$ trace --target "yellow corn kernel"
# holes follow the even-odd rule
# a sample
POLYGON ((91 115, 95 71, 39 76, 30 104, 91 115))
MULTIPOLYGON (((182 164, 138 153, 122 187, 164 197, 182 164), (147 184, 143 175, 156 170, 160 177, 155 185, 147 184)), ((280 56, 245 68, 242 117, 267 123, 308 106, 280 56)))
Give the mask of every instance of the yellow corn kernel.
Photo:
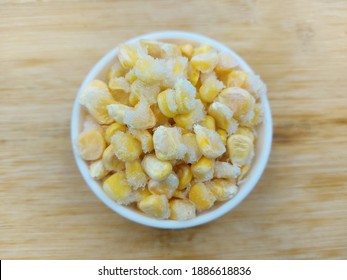
POLYGON ((153 194, 150 192, 149 191, 147 186, 143 188, 141 188, 134 190, 134 194, 136 202, 139 202, 145 198, 153 194))
POLYGON ((84 90, 80 96, 79 101, 82 106, 86 108, 91 115, 101 124, 109 124, 113 122, 113 119, 108 115, 107 106, 111 104, 116 103, 109 91, 107 85, 103 82, 99 80, 93 80, 89 86, 84 90))
POLYGON ((185 146, 183 142, 182 136, 179 128, 175 127, 171 127, 159 126, 154 132, 153 136, 153 140, 155 153, 158 159, 163 160, 183 159, 185 152, 185 146))
POLYGON ((224 201, 228 200, 232 198, 236 195, 238 191, 238 187, 231 181, 224 180, 218 179, 216 179, 206 183, 206 185, 212 192, 216 198, 217 201, 224 201))
POLYGON ((254 132, 255 133, 252 129, 248 127, 240 126, 235 133, 236 134, 243 135, 247 137, 251 140, 252 143, 254 143, 255 136, 254 132))
POLYGON ((105 169, 101 160, 100 160, 93 162, 89 167, 89 172, 92 178, 99 180, 106 176, 109 172, 105 169))
POLYGON ((178 111, 178 107, 176 102, 175 91, 171 89, 166 89, 168 90, 163 91, 160 93, 159 94, 157 100, 159 108, 162 114, 169 118, 170 118, 174 117, 177 113, 178 111))
POLYGON ((153 194, 164 195, 169 199, 171 198, 177 189, 179 182, 179 180, 177 176, 173 171, 167 178, 161 181, 157 181, 152 179, 149 181, 148 186, 149 191, 153 194))
POLYGON ((186 163, 194 163, 198 161, 202 156, 202 154, 199 148, 196 138, 195 134, 191 133, 187 133, 182 136, 182 138, 183 142, 186 147, 186 152, 183 159, 186 163))
POLYGON ((170 215, 170 210, 168 200, 165 195, 161 195, 153 194, 149 196, 148 196, 141 200, 138 204, 138 208, 142 211, 147 215, 158 219, 167 219, 170 215))
POLYGON ((201 53, 203 54, 198 54, 193 56, 190 62, 193 67, 201 72, 205 73, 210 72, 214 69, 218 62, 218 56, 216 52, 210 51, 212 52, 201 53))
POLYGON ((119 171, 106 179, 103 184, 103 188, 106 194, 115 201, 120 204, 127 205, 135 201, 135 197, 131 187, 129 183, 127 182, 125 172, 123 171, 119 171))
POLYGON ((187 188, 183 190, 179 190, 177 189, 173 195, 173 198, 187 199, 188 197, 188 196, 191 186, 187 187, 187 188))
POLYGON ((159 181, 161 181, 165 179, 169 176, 172 171, 172 166, 170 162, 168 161, 164 161, 160 160, 154 155, 146 155, 143 159, 141 164, 143 169, 150 178, 159 181))
POLYGON ((234 70, 229 73, 226 78, 226 82, 225 83, 227 87, 236 87, 245 88, 248 75, 245 71, 239 70, 234 70))
POLYGON ((196 210, 195 205, 191 202, 187 200, 179 199, 173 199, 169 201, 170 207, 170 219, 173 220, 181 220, 179 221, 189 220, 195 217, 196 215, 196 210))
POLYGON ((153 104, 151 107, 152 111, 154 114, 156 118, 156 125, 159 126, 165 124, 167 124, 169 120, 161 111, 158 104, 153 104))
POLYGON ((110 81, 112 78, 117 77, 121 77, 125 75, 126 74, 126 70, 123 68, 118 59, 117 60, 113 65, 112 65, 110 69, 107 73, 107 81, 110 81))
POLYGON ((185 57, 175 57, 177 58, 172 58, 168 60, 169 69, 170 68, 172 73, 170 74, 175 78, 182 77, 186 78, 188 73, 188 59, 185 57))
POLYGON ((218 55, 218 62, 215 68, 215 72, 219 74, 225 74, 230 72, 234 68, 238 65, 238 63, 236 59, 234 58, 229 54, 224 52, 220 52, 218 55))
POLYGON ((213 75, 210 75, 207 79, 203 81, 201 86, 199 90, 200 97, 202 101, 210 103, 213 102, 213 101, 224 87, 224 84, 220 81, 213 75))
POLYGON ((147 84, 141 80, 137 80, 132 83, 132 84, 130 88, 132 94, 136 96, 138 100, 142 100, 143 99, 147 101, 150 105, 156 103, 157 101, 157 97, 160 91, 160 87, 158 83, 152 84, 147 84))
POLYGON ((102 155, 106 146, 103 136, 100 131, 96 129, 91 129, 93 130, 88 130, 81 133, 78 137, 77 145, 79 152, 81 156, 84 160, 95 160, 99 159, 102 155))
POLYGON ((108 85, 111 90, 118 91, 122 91, 126 93, 127 93, 130 91, 130 87, 128 81, 123 77, 114 77, 109 81, 108 85))
POLYGON ((180 165, 177 169, 177 174, 179 181, 178 190, 182 190, 185 189, 190 186, 190 182, 191 182, 193 175, 190 166, 186 165, 180 165))
POLYGON ((193 45, 189 44, 184 44, 186 45, 182 45, 181 44, 180 49, 182 53, 182 55, 186 56, 188 59, 192 59, 191 58, 194 52, 194 48, 193 45))
POLYGON ((156 119, 149 105, 146 100, 140 100, 140 102, 133 108, 126 110, 125 109, 124 118, 124 123, 128 125, 128 127, 138 129, 145 129, 152 128, 154 127, 156 123, 156 119))
POLYGON ((189 130, 192 129, 193 125, 201 121, 205 118, 206 114, 206 112, 203 104, 200 99, 195 99, 195 104, 194 108, 190 113, 179 115, 177 115, 173 118, 176 124, 181 127, 189 130))
POLYGON ((227 141, 227 132, 225 130, 221 129, 217 129, 217 133, 218 133, 224 145, 226 145, 227 141))
POLYGON ((217 161, 215 162, 214 171, 214 177, 217 178, 233 179, 237 178, 240 174, 241 171, 239 167, 226 162, 217 161))
POLYGON ((125 166, 124 162, 123 162, 116 157, 113 151, 113 149, 112 145, 110 145, 103 151, 102 161, 104 168, 108 171, 113 171, 117 172, 123 170, 124 170, 125 166))
POLYGON ((143 47, 147 49, 149 55, 156 58, 168 58, 181 56, 181 52, 179 47, 175 44, 160 42, 153 40, 152 40, 145 39, 140 42, 143 47))
POLYGON ((237 121, 233 118, 233 112, 230 110, 231 109, 222 103, 218 102, 214 102, 209 106, 208 113, 215 118, 216 122, 218 128, 221 128, 227 131, 228 135, 230 135, 236 132, 238 125, 237 121))
POLYGON ((212 179, 213 177, 215 161, 214 159, 206 158, 207 157, 202 157, 198 162, 191 165, 191 168, 192 174, 198 183, 199 182, 204 182, 212 179))
POLYGON ((226 150, 224 145, 219 135, 216 131, 208 129, 200 125, 195 125, 194 127, 194 131, 196 135, 196 139, 199 147, 203 155, 208 158, 216 158, 222 155, 226 150))
POLYGON ((241 172, 238 178, 237 179, 238 184, 241 184, 243 181, 245 177, 249 171, 251 166, 249 165, 245 165, 241 167, 241 172))
POLYGON ((193 185, 189 193, 189 199, 195 206, 198 211, 206 210, 210 208, 215 204, 216 198, 215 196, 209 188, 203 183, 198 183, 194 185, 193 185))
POLYGON ((135 189, 141 188, 145 187, 145 186, 147 182, 147 176, 143 170, 139 159, 136 160, 131 162, 126 162, 125 165, 125 171, 127 180, 130 185, 135 189))
POLYGON ((211 46, 207 44, 202 44, 202 45, 194 49, 193 55, 196 55, 210 52, 211 50, 211 46))
POLYGON ((110 117, 119 124, 125 125, 124 124, 124 117, 125 113, 127 110, 131 110, 132 108, 126 105, 120 104, 116 103, 118 104, 112 104, 107 106, 107 110, 110 117))
POLYGON ((116 131, 121 131, 125 132, 126 130, 126 126, 116 123, 114 123, 107 127, 105 134, 105 139, 107 144, 110 144, 111 142, 111 138, 116 131))
POLYGON ((254 98, 258 100, 260 97, 265 95, 267 90, 267 88, 265 84, 260 78, 260 77, 254 74, 248 73, 247 76, 245 86, 246 90, 251 93, 254 98))
POLYGON ((227 148, 230 160, 231 160, 234 165, 241 166, 249 164, 252 159, 254 155, 253 143, 252 142, 247 136, 234 134, 229 137, 227 141, 227 148))
POLYGON ((142 149, 144 153, 148 153, 152 151, 153 151, 154 147, 153 143, 153 139, 152 134, 147 131, 148 130, 143 130, 133 129, 129 128, 129 133, 134 136, 137 140, 141 142, 142 149))
POLYGON ((130 70, 126 73, 124 77, 125 77, 125 79, 129 82, 127 83, 131 84, 137 80, 137 75, 136 77, 135 69, 132 69, 130 70))
POLYGON ((200 71, 194 68, 191 64, 190 62, 188 65, 188 79, 191 83, 192 85, 196 86, 199 80, 200 75, 200 71))
POLYGON ((151 84, 159 82, 165 80, 167 74, 169 70, 165 60, 159 59, 155 59, 152 57, 147 55, 147 56, 140 57, 137 61, 135 67, 135 71, 136 75, 139 79, 147 84, 151 84))
POLYGON ((195 87, 187 80, 183 78, 178 78, 175 83, 175 98, 178 109, 177 109, 179 114, 186 114, 190 112, 194 109, 195 105, 195 101, 196 91, 195 87))
POLYGON ((135 106, 139 101, 138 97, 133 93, 130 93, 129 98, 129 103, 131 106, 135 106))
POLYGON ((212 116, 208 115, 207 115, 204 120, 202 120, 199 124, 207 128, 212 130, 216 130, 216 127, 215 120, 212 116))
POLYGON ((111 144, 113 149, 113 151, 118 158, 123 161, 129 162, 138 159, 142 152, 141 145, 142 144, 131 135, 132 134, 121 132, 123 131, 116 131, 116 133, 112 136, 111 140, 111 144))
POLYGON ((119 46, 118 58, 123 68, 128 69, 133 68, 138 60, 140 56, 145 55, 145 52, 138 44, 128 45, 123 44, 119 46))

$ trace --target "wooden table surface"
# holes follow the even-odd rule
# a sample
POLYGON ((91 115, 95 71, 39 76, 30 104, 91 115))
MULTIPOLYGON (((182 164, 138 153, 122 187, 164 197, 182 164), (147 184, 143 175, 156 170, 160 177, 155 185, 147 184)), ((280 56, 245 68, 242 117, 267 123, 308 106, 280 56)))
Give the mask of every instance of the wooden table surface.
POLYGON ((347 0, 229 1, 142 1, 0 1, 0 218, 0 259, 7 259, 265 259, 347 259, 347 20, 347 0), (274 121, 274 135, 272 151, 268 166, 260 182, 248 198, 232 212, 209 224, 187 230, 161 230, 138 225, 115 214, 98 200, 82 180, 73 158, 70 141, 70 116, 75 95, 84 77, 92 66, 108 51, 123 41, 137 35, 160 30, 183 30, 196 32, 216 39, 231 47, 248 61, 267 83, 274 121))

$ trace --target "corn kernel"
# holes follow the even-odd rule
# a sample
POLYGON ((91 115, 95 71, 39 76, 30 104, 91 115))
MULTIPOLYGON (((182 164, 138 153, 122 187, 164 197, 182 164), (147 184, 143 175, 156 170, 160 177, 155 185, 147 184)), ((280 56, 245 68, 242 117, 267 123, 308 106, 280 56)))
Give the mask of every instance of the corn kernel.
POLYGON ((168 58, 181 56, 181 52, 179 47, 175 44, 159 42, 154 40, 149 40, 145 39, 140 41, 141 45, 147 49, 149 55, 156 58, 168 58))
POLYGON ((161 181, 157 181, 152 179, 149 181, 148 186, 149 191, 153 194, 164 195, 169 199, 171 198, 177 189, 179 182, 179 180, 177 176, 173 171, 167 178, 161 181))
POLYGON ((220 137, 216 131, 208 129, 200 125, 195 125, 194 127, 194 131, 196 135, 196 139, 199 147, 203 155, 208 158, 216 158, 222 155, 226 150, 220 137))
POLYGON ((196 216, 196 212, 195 205, 191 202, 187 200, 179 199, 173 199, 169 201, 170 206, 170 210, 171 214, 169 218, 172 220, 178 220, 182 221, 191 219, 195 217, 196 216))
POLYGON ((182 190, 185 189, 190 186, 190 183, 192 179, 193 175, 191 169, 188 165, 182 165, 178 167, 177 174, 179 181, 178 190, 182 190))
POLYGON ((132 83, 131 88, 131 93, 136 96, 138 100, 142 100, 143 99, 147 101, 150 105, 156 103, 157 101, 157 97, 160 91, 160 87, 158 83, 152 84, 149 85, 140 80, 137 80, 132 83))
POLYGON ((184 44, 186 45, 182 45, 181 44, 180 49, 183 55, 187 57, 189 60, 193 56, 194 50, 194 49, 193 45, 189 44, 184 44))
POLYGON ((176 81, 175 86, 175 98, 178 109, 177 109, 179 114, 186 114, 190 112, 194 109, 195 105, 195 101, 196 91, 195 87, 187 80, 182 78, 178 78, 176 81))
POLYGON ((176 127, 171 127, 159 126, 155 131, 153 135, 153 140, 155 153, 158 159, 163 160, 183 159, 185 152, 185 147, 180 130, 176 127))
POLYGON ((136 75, 135 70, 134 68, 130 70, 126 73, 125 78, 128 82, 130 84, 131 84, 137 80, 137 76, 136 75))
POLYGON ((126 45, 124 44, 119 46, 118 58, 123 68, 128 69, 133 68, 138 60, 141 56, 145 55, 145 51, 137 44, 129 45, 131 44, 126 45))
POLYGON ((192 174, 198 183, 199 182, 204 182, 209 180, 213 178, 214 169, 215 161, 214 159, 206 158, 207 157, 202 157, 198 162, 191 165, 191 168, 192 174))
POLYGON ((226 180, 216 179, 206 183, 206 185, 212 192, 216 198, 217 201, 224 201, 228 200, 232 198, 236 195, 238 191, 238 187, 231 182, 226 180))
POLYGON ((107 127, 105 134, 105 139, 107 144, 110 144, 111 142, 111 138, 116 131, 121 131, 125 132, 126 130, 126 126, 116 123, 114 123, 107 127))
POLYGON ((198 161, 202 156, 202 154, 199 148, 196 138, 195 134, 191 133, 187 133, 182 136, 182 138, 183 142, 186 147, 186 152, 183 159, 186 163, 194 163, 198 161))
POLYGON ((117 77, 121 77, 125 75, 126 74, 126 70, 123 68, 118 59, 117 60, 113 65, 112 65, 110 69, 107 73, 107 81, 110 81, 112 78, 117 77))
POLYGON ((245 165, 241 167, 241 172, 238 178, 237 179, 238 184, 241 184, 243 181, 245 177, 249 171, 251 166, 249 165, 245 165))
POLYGON ((211 46, 207 44, 202 44, 202 45, 194 49, 193 55, 196 55, 210 52, 211 50, 211 46))
POLYGON ((126 162, 125 165, 125 171, 127 180, 130 185, 135 189, 141 188, 145 187, 145 186, 147 182, 147 176, 143 170, 139 159, 136 160, 132 162, 126 162))
POLYGON ((223 52, 220 52, 218 55, 218 62, 215 68, 216 73, 221 74, 225 74, 229 72, 238 65, 238 64, 237 60, 227 53, 223 52))
POLYGON ((110 117, 119 124, 125 125, 124 124, 124 117, 125 113, 127 110, 131 110, 132 108, 126 105, 120 104, 112 104, 107 106, 107 110, 110 117))
POLYGON ((128 81, 123 77, 114 77, 109 81, 108 85, 111 90, 117 91, 121 91, 127 93, 130 91, 130 87, 128 81))
POLYGON ((254 115, 252 119, 245 121, 243 119, 240 123, 246 126, 251 127, 255 126, 259 124, 263 121, 264 113, 263 108, 260 103, 256 103, 254 107, 254 115))
POLYGON ((217 133, 218 133, 224 145, 226 145, 227 141, 227 136, 228 136, 226 131, 222 129, 217 129, 217 133))
POLYGON ((212 130, 216 130, 216 127, 215 120, 212 116, 208 115, 207 115, 204 120, 202 120, 199 124, 207 128, 212 130))
POLYGON ((112 136, 111 140, 111 144, 114 152, 117 157, 121 160, 126 162, 131 161, 138 159, 142 152, 141 145, 141 143, 128 133, 125 133, 120 131, 116 131, 116 133, 112 136))
POLYGON ((208 112, 216 121, 217 127, 221 128, 227 131, 228 135, 230 135, 236 132, 238 125, 237 121, 233 118, 233 112, 230 110, 231 109, 222 103, 218 102, 213 102, 209 107, 208 112))
POLYGON ((195 206, 198 211, 206 210, 210 208, 215 204, 216 198, 215 196, 209 188, 203 183, 198 183, 194 185, 193 185, 189 193, 189 199, 195 206))
POLYGON ((248 75, 245 71, 239 70, 233 70, 227 75, 225 83, 227 87, 236 87, 245 88, 248 75))
POLYGON ((238 177, 240 175, 241 171, 239 167, 226 162, 217 161, 215 162, 214 171, 214 177, 217 178, 222 178, 229 179, 233 178, 234 179, 238 177))
POLYGON ((165 61, 160 59, 154 59, 153 57, 149 56, 143 56, 137 60, 135 67, 135 72, 137 77, 142 81, 148 84, 151 84, 159 82, 164 80, 165 79, 168 72, 169 71, 165 61))
POLYGON ((211 52, 204 53, 195 55, 192 57, 191 61, 190 61, 193 67, 201 72, 205 73, 210 72, 214 69, 218 62, 218 56, 216 52, 211 51, 211 52))
POLYGON ((106 176, 108 173, 109 172, 105 169, 101 160, 100 160, 93 162, 89 167, 89 172, 92 178, 99 180, 106 176))
POLYGON ((178 111, 178 107, 176 102, 175 91, 171 89, 166 89, 168 90, 162 91, 158 96, 158 100, 157 98, 159 108, 162 114, 167 117, 170 118, 174 117, 177 113, 178 111))
POLYGON ((133 93, 131 92, 129 95, 129 103, 131 106, 135 106, 139 101, 138 97, 133 93))
POLYGON ((148 196, 141 200, 138 204, 138 208, 142 211, 147 215, 158 219, 167 219, 170 215, 170 210, 168 200, 165 195, 159 195, 153 194, 149 196, 148 196))
POLYGON ((102 161, 104 168, 108 171, 113 171, 117 172, 123 170, 124 170, 125 166, 124 162, 123 162, 116 157, 113 151, 113 149, 112 145, 110 145, 103 151, 102 161))
POLYGON ((252 143, 254 142, 255 136, 253 131, 248 127, 244 127, 240 126, 235 133, 236 134, 243 135, 249 138, 252 143))
POLYGON ((167 124, 169 120, 161 111, 158 104, 153 104, 151 107, 152 111, 154 114, 156 118, 156 125, 159 126, 165 124, 167 124))
POLYGON ((200 97, 202 101, 210 103, 210 102, 214 102, 213 101, 224 87, 224 84, 215 77, 216 76, 210 75, 206 80, 202 82, 202 84, 199 90, 200 97))
POLYGON ((173 198, 187 199, 188 197, 188 196, 191 186, 188 186, 187 188, 183 190, 179 190, 177 189, 173 195, 173 198))
POLYGON ((258 100, 260 97, 265 95, 267 90, 266 86, 259 76, 249 73, 248 73, 245 85, 245 88, 251 93, 254 98, 258 100))
POLYGON ((138 129, 146 129, 154 127, 156 123, 156 119, 149 105, 146 100, 140 100, 140 102, 133 108, 126 110, 125 109, 124 118, 124 123, 128 125, 128 127, 138 129))
POLYGON ((177 58, 172 58, 168 60, 168 65, 171 70, 171 77, 173 77, 176 79, 180 77, 183 78, 187 78, 188 72, 188 59, 184 57, 175 57, 177 58))
POLYGON ((81 156, 84 160, 95 160, 99 159, 102 155, 106 146, 105 141, 101 133, 96 129, 91 130, 85 131, 80 134, 78 138, 77 145, 79 152, 81 156))
POLYGON ((200 71, 194 68, 191 64, 190 62, 188 65, 188 71, 187 76, 188 74, 188 80, 190 81, 192 85, 196 86, 199 80, 200 75, 200 71))
POLYGON ((103 188, 107 195, 118 203, 120 204, 127 205, 135 201, 135 197, 131 187, 127 181, 126 176, 124 171, 119 171, 106 179, 103 184, 103 188))
POLYGON ((229 137, 227 141, 227 147, 230 159, 234 165, 241 166, 248 164, 249 164, 252 159, 254 155, 253 143, 252 142, 247 136, 234 134, 229 137))
POLYGON ((199 99, 195 99, 195 106, 193 110, 189 113, 180 115, 177 115, 173 118, 176 124, 181 127, 189 130, 192 129, 193 125, 201 121, 205 118, 206 114, 206 112, 204 106, 200 100, 199 99))
POLYGON ((168 161, 164 161, 160 160, 154 155, 146 155, 143 159, 141 164, 143 169, 150 178, 159 181, 161 181, 165 179, 169 176, 172 171, 172 166, 170 162, 168 161))
POLYGON ((141 188, 134 190, 134 196, 137 203, 144 199, 145 198, 153 194, 149 191, 147 186, 143 188, 141 188))
POLYGON ((153 143, 153 139, 152 134, 145 130, 131 129, 130 127, 129 132, 130 134, 134 136, 137 140, 141 142, 142 149, 144 153, 148 153, 152 151, 153 151, 154 147, 153 143))

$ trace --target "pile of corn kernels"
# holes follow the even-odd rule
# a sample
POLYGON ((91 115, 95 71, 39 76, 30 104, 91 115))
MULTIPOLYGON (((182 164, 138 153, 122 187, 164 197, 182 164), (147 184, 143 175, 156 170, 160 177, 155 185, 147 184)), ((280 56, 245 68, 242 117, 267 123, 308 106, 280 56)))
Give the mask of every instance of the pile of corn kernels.
POLYGON ((238 191, 238 186, 250 168, 254 153, 254 146, 256 139, 256 126, 261 123, 263 114, 260 98, 266 91, 266 87, 259 77, 241 70, 236 59, 207 45, 194 46, 190 44, 178 45, 170 43, 146 40, 142 40, 133 44, 121 45, 116 60, 105 78, 106 82, 95 79, 82 93, 79 101, 87 114, 77 143, 81 157, 88 162, 91 177, 102 182, 105 193, 116 202, 123 205, 134 205, 148 216, 159 219, 188 220, 194 218, 196 214, 211 208, 216 202, 229 200, 235 196, 238 191))

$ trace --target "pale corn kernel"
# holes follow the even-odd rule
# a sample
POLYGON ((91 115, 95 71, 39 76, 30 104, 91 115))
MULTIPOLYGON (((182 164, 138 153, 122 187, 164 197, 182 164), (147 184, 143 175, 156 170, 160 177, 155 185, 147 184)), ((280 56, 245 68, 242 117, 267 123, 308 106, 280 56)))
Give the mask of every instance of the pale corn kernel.
POLYGON ((79 98, 79 103, 88 110, 89 113, 101 124, 109 124, 113 122, 113 119, 108 115, 107 106, 111 104, 116 103, 109 91, 107 85, 103 82, 99 80, 93 80, 90 85, 86 87, 86 88, 82 93, 79 98))
POLYGON ((147 55, 142 57, 137 60, 135 67, 135 72, 137 77, 142 81, 148 84, 151 84, 159 82, 165 80, 167 76, 167 74, 169 70, 167 66, 165 61, 161 59, 155 59, 152 57, 147 55))
POLYGON ((227 148, 230 160, 234 165, 241 166, 246 165, 250 163, 254 155, 253 143, 252 142, 247 136, 234 134, 229 137, 227 141, 227 148))
POLYGON ((194 109, 195 105, 196 88, 187 80, 183 78, 178 78, 175 83, 174 88, 175 86, 175 98, 178 109, 177 109, 179 114, 186 114, 190 112, 194 109))
POLYGON ((151 155, 146 155, 143 159, 141 164, 143 169, 150 178, 159 181, 166 179, 170 174, 172 171, 172 166, 170 162, 168 161, 164 161, 160 160, 154 155, 149 154, 151 155))
POLYGON ((177 220, 182 221, 189 220, 195 217, 196 215, 196 210, 195 205, 191 202, 187 200, 179 199, 173 199, 169 201, 170 206, 170 210, 171 214, 169 218, 172 220, 177 220))
POLYGON ((205 73, 201 73, 200 75, 200 79, 199 79, 201 83, 200 88, 203 82, 204 83, 208 78, 217 79, 217 76, 215 72, 213 71, 211 72, 205 73))
POLYGON ((234 70, 230 72, 226 77, 225 83, 227 87, 237 87, 244 88, 246 87, 246 83, 248 76, 247 72, 240 70, 234 70))
POLYGON ((154 114, 156 118, 156 125, 159 126, 165 124, 167 124, 169 120, 161 111, 158 104, 153 104, 151 107, 152 111, 154 114))
POLYGON ((180 129, 176 127, 171 127, 159 126, 154 132, 153 136, 153 140, 155 153, 158 159, 163 160, 183 159, 186 152, 181 133, 180 129))
POLYGON ((203 81, 201 86, 199 90, 200 97, 202 100, 202 101, 210 103, 217 97, 221 90, 225 87, 223 83, 216 78, 215 76, 211 75, 204 81, 203 81))
POLYGON ((142 100, 143 99, 147 101, 150 105, 156 103, 157 101, 157 97, 160 91, 160 87, 158 83, 151 84, 147 84, 140 80, 135 80, 132 84, 130 88, 132 94, 136 96, 138 100, 142 100))
POLYGON ((84 131, 78 135, 77 145, 79 152, 79 153, 84 160, 95 160, 99 159, 102 155, 106 147, 106 144, 103 136, 100 131, 96 129, 95 129, 84 131))
POLYGON ((117 172, 125 169, 125 165, 124 162, 118 159, 115 154, 114 154, 112 145, 110 145, 103 151, 102 161, 104 168, 108 171, 113 171, 117 172))
POLYGON ((175 95, 176 95, 175 91, 171 89, 166 89, 168 90, 163 91, 160 93, 159 94, 157 100, 159 108, 162 114, 167 117, 170 118, 174 117, 177 113, 178 112, 178 108, 175 95))
POLYGON ((111 140, 111 144, 114 152, 117 157, 121 160, 126 162, 133 161, 137 159, 138 159, 142 152, 141 143, 132 136, 131 134, 122 132, 123 131, 116 131, 116 133, 112 136, 111 140))
POLYGON ((217 161, 215 162, 214 171, 214 177, 217 178, 222 178, 229 179, 233 178, 234 179, 238 177, 240 175, 241 171, 239 167, 226 162, 217 161))
POLYGON ((198 162, 191 165, 191 168, 192 174, 197 182, 204 182, 212 179, 213 177, 215 161, 214 159, 206 158, 207 157, 202 157, 198 162))
POLYGON ((213 71, 218 62, 218 56, 216 52, 212 51, 210 52, 194 55, 191 60, 192 61, 190 61, 193 67, 201 72, 205 73, 213 71))
POLYGON ((187 57, 189 60, 193 56, 194 50, 194 46, 190 44, 185 44, 180 46, 180 49, 183 55, 187 57))
POLYGON ((109 173, 105 168, 102 162, 102 160, 100 160, 93 162, 89 167, 89 173, 94 179, 99 180, 103 178, 109 173))
POLYGON ((218 128, 219 128, 223 129, 227 131, 228 135, 235 133, 238 127, 238 123, 237 122, 233 117, 233 113, 228 106, 227 106, 220 102, 214 102, 209 106, 208 113, 208 114, 212 116, 215 120, 218 128))
POLYGON ((135 201, 135 197, 131 187, 129 183, 127 182, 125 172, 123 171, 119 171, 106 179, 103 184, 103 188, 106 194, 115 201, 120 204, 127 205, 135 201))
POLYGON ((124 118, 124 123, 130 128, 140 129, 144 129, 153 128, 154 127, 156 123, 156 119, 149 105, 146 100, 140 100, 140 102, 133 108, 126 110, 125 109, 124 118))
POLYGON ((132 69, 130 70, 126 73, 125 78, 128 82, 130 84, 131 84, 137 80, 137 75, 136 77, 135 69, 132 69))
POLYGON ((111 143, 111 139, 114 133, 119 130, 124 132, 126 131, 126 127, 127 126, 116 123, 114 123, 107 127, 105 134, 105 139, 107 144, 109 144, 111 143))
POLYGON ((183 159, 186 163, 194 163, 198 161, 202 156, 202 154, 199 148, 196 138, 195 134, 191 133, 187 133, 182 136, 182 138, 183 142, 186 147, 186 152, 183 159))
POLYGON ((210 52, 212 48, 211 47, 211 46, 207 44, 204 44, 200 45, 201 46, 195 48, 193 52, 193 55, 196 55, 210 52))
POLYGON ((129 104, 134 107, 139 101, 138 97, 132 92, 129 94, 129 104))
POLYGON ((108 86, 111 90, 118 91, 122 91, 126 93, 129 93, 130 91, 130 86, 127 80, 123 77, 115 77, 110 80, 109 81, 108 86))
POLYGON ((161 181, 157 181, 152 179, 148 182, 148 187, 149 191, 153 194, 164 195, 169 199, 171 198, 177 189, 179 182, 179 180, 177 176, 173 171, 167 178, 161 181))
POLYGON ((237 193, 238 192, 238 188, 234 183, 233 181, 222 180, 220 179, 216 179, 206 183, 206 185, 212 192, 216 198, 217 201, 224 201, 229 200, 234 197, 237 193))
POLYGON ((124 69, 128 69, 133 68, 140 57, 144 56, 146 54, 145 50, 141 48, 139 44, 132 44, 134 45, 127 44, 123 44, 119 46, 118 57, 119 60, 124 69))
POLYGON ((245 177, 249 171, 251 166, 249 165, 245 165, 241 167, 241 172, 238 178, 237 179, 237 183, 240 184, 242 183, 245 177))
POLYGON ((156 58, 166 58, 177 57, 181 56, 181 52, 179 47, 175 44, 160 42, 153 40, 149 40, 145 39, 140 41, 141 45, 147 49, 149 55, 156 58))
POLYGON ((238 65, 238 61, 233 57, 229 54, 225 52, 220 52, 218 55, 218 62, 215 68, 215 72, 219 74, 225 74, 229 72, 238 65))
POLYGON ((129 128, 129 133, 134 136, 137 140, 141 142, 142 149, 144 153, 148 153, 152 152, 154 148, 153 141, 153 137, 151 133, 146 130, 141 130, 129 128))
POLYGON ((188 65, 188 71, 187 76, 188 74, 188 79, 192 84, 192 85, 196 86, 199 80, 200 75, 200 71, 194 68, 191 64, 190 62, 188 65))
POLYGON ((247 127, 240 126, 235 133, 236 134, 243 135, 247 137, 251 140, 252 143, 254 143, 255 136, 253 130, 251 128, 247 127))
POLYGON ((119 124, 125 125, 124 124, 124 116, 126 111, 131 109, 133 108, 126 105, 120 104, 112 104, 107 106, 107 110, 110 117, 119 124))
POLYGON ((247 78, 245 84, 245 88, 251 93, 254 98, 258 100, 260 97, 265 95, 267 90, 267 88, 263 81, 260 78, 260 77, 254 74, 248 73, 247 78))
POLYGON ((217 133, 218 133, 224 145, 226 145, 227 141, 227 136, 228 136, 226 131, 222 129, 217 129, 217 133))
POLYGON ((121 77, 125 75, 126 75, 126 70, 123 68, 118 59, 117 60, 113 65, 112 65, 110 69, 107 73, 107 81, 110 81, 112 78, 117 77, 121 77))
POLYGON ((158 219, 165 219, 169 218, 170 214, 170 210, 168 200, 165 195, 159 195, 153 194, 149 196, 148 196, 141 200, 138 204, 138 208, 142 211, 147 215, 158 219))
POLYGON ((177 169, 177 173, 176 171, 179 181, 178 190, 182 190, 185 189, 190 186, 190 182, 191 182, 193 175, 190 166, 186 165, 179 165, 177 169))
POLYGON ((83 130, 81 131, 93 130, 95 129, 99 131, 103 134, 104 130, 103 129, 92 116, 88 115, 86 115, 83 124, 83 130))
POLYGON ((215 120, 212 116, 208 115, 207 115, 204 120, 202 120, 199 124, 207 128, 212 130, 216 130, 216 125, 215 120))
POLYGON ((188 196, 191 186, 187 187, 187 188, 183 190, 179 190, 177 189, 173 195, 173 198, 187 199, 188 197, 188 196))
POLYGON ((195 104, 194 108, 190 113, 179 115, 177 115, 173 118, 176 124, 181 127, 189 130, 193 128, 193 125, 201 121, 205 118, 206 114, 206 112, 203 104, 200 99, 195 99, 195 104))
POLYGON ((251 127, 255 126, 259 124, 263 121, 264 115, 263 107, 262 107, 260 103, 256 103, 254 107, 254 115, 252 119, 245 121, 242 120, 240 123, 246 126, 251 127))
POLYGON ((193 185, 189 193, 189 200, 194 204, 196 208, 199 212, 211 208, 214 204, 216 200, 215 196, 209 188, 203 183, 198 183, 194 185, 193 185))
POLYGON ((175 57, 177 58, 172 58, 168 60, 168 65, 172 73, 171 75, 176 79, 180 77, 187 78, 188 74, 188 59, 185 57, 175 57))
POLYGON ((200 125, 195 125, 194 127, 194 131, 196 135, 196 139, 199 147, 203 155, 208 158, 216 158, 222 155, 226 150, 224 145, 219 135, 216 131, 208 129, 200 125))
POLYGON ((141 161, 138 159, 132 162, 126 162, 125 165, 125 169, 126 177, 128 182, 134 189, 143 188, 146 186, 147 182, 147 176, 143 170, 141 165, 141 161))
POLYGON ((145 198, 153 194, 151 192, 150 193, 147 186, 143 187, 145 188, 141 188, 134 190, 134 196, 137 203, 144 199, 145 198))

